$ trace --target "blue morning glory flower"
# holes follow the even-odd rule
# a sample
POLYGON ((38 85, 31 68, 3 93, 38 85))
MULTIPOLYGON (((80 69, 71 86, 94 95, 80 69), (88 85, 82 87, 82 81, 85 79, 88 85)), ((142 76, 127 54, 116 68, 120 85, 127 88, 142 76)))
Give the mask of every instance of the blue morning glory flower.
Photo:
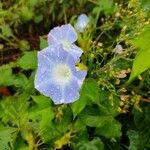
POLYGON ((76 65, 76 63, 72 56, 66 51, 65 51, 63 46, 62 45, 59 45, 55 46, 49 46, 43 50, 39 52, 38 53, 38 68, 36 73, 34 82, 35 86, 36 89, 46 96, 50 97, 56 105, 57 104, 66 103, 70 103, 75 101, 80 98, 79 97, 79 92, 83 82, 87 73, 87 71, 79 70, 78 71, 75 65, 76 65))
POLYGON ((77 61, 78 61, 83 51, 73 43, 77 40, 77 34, 75 30, 70 24, 65 24, 67 25, 61 25, 63 26, 56 27, 49 32, 48 37, 48 43, 50 46, 53 45, 60 45, 60 44, 62 45, 64 50, 65 50, 72 55, 76 62, 77 61))
POLYGON ((88 23, 89 23, 89 18, 85 15, 87 14, 82 14, 78 16, 76 26, 75 24, 75 28, 81 32, 83 32, 85 28, 86 28, 88 23))

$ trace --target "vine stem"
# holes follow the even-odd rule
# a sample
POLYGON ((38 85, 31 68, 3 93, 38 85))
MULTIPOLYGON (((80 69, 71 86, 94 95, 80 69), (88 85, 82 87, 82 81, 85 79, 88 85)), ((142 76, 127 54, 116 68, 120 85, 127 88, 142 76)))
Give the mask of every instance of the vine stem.
POLYGON ((145 102, 146 102, 150 103, 150 98, 142 98, 141 100, 145 102))

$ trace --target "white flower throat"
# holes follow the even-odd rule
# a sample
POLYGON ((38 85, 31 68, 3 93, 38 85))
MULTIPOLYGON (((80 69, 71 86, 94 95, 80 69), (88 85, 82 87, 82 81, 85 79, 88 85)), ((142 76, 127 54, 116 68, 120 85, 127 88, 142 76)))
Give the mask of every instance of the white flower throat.
POLYGON ((59 84, 62 85, 60 84, 65 84, 69 82, 71 78, 71 71, 68 65, 64 64, 57 64, 55 68, 53 70, 53 74, 52 72, 55 81, 59 84))
POLYGON ((70 49, 70 46, 68 41, 62 41, 63 48, 67 51, 70 49))

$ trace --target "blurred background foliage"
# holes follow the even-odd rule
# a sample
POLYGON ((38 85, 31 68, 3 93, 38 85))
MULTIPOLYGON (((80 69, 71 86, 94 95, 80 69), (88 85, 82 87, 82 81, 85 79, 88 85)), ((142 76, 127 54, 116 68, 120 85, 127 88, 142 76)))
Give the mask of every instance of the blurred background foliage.
POLYGON ((146 150, 150 149, 150 117, 150 97, 150 58, 150 24, 149 20, 150 14, 150 0, 54 0, 1 0, 0 5, 0 102, 0 150, 53 150, 51 149, 74 150, 146 150), (47 34, 53 27, 67 23, 75 24, 77 16, 84 12, 90 17, 90 22, 84 33, 78 33, 78 39, 77 43, 84 51, 81 61, 88 67, 88 75, 80 93, 80 99, 72 104, 66 105, 54 105, 50 99, 42 95, 34 89, 33 81, 37 65, 37 52, 47 46, 47 34), (115 53, 117 44, 121 45, 123 49, 121 54, 115 53))

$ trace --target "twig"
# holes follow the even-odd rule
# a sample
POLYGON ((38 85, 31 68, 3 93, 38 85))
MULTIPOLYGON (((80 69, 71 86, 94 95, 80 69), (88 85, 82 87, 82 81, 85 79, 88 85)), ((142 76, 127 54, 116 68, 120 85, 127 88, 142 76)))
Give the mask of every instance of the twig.
POLYGON ((140 99, 145 102, 146 102, 150 103, 150 98, 145 99, 147 98, 145 98, 140 99))

